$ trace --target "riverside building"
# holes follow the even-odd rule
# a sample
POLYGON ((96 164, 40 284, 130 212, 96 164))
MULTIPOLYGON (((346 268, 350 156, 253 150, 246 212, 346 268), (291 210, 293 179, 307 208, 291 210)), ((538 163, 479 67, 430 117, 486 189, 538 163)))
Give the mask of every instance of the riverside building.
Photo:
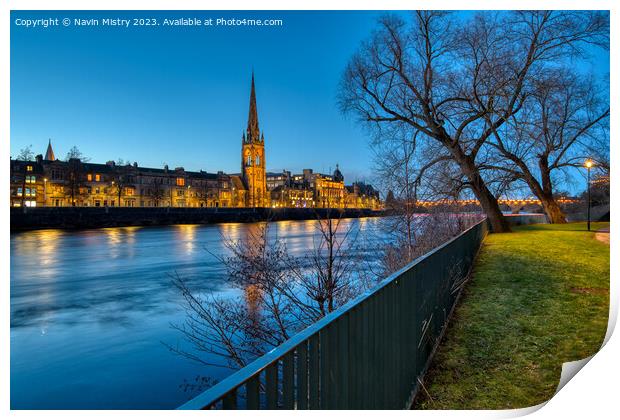
POLYGON ((378 191, 368 184, 360 183, 345 186, 344 178, 337 165, 333 174, 317 174, 311 169, 304 169, 301 174, 292 174, 286 170, 281 173, 266 173, 265 137, 259 126, 254 78, 252 74, 248 122, 241 138, 241 172, 237 174, 227 174, 223 172, 187 171, 182 167, 146 168, 135 163, 119 164, 112 161, 102 164, 85 162, 78 159, 60 160, 56 158, 50 139, 45 155, 37 155, 34 160, 10 160, 10 202, 12 207, 65 207, 70 206, 107 207, 275 207, 340 208, 357 208, 380 209, 382 205, 378 191))

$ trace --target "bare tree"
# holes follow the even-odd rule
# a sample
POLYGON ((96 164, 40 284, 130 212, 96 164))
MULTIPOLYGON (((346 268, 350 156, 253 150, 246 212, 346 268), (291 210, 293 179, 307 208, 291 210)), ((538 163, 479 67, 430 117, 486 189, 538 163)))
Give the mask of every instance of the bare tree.
MULTIPOLYGON (((16 158, 16 160, 24 161, 29 162, 34 160, 34 154, 32 151, 32 144, 24 148, 20 149, 20 151, 16 158)), ((24 207, 26 194, 26 189, 27 167, 29 165, 23 165, 22 181, 22 185, 21 190, 22 190, 21 197, 21 206, 24 207)))
POLYGON ((391 204, 393 213, 399 216, 387 219, 393 225, 387 229, 404 232, 404 251, 407 255, 411 251, 415 238, 414 218, 416 213, 417 197, 417 188, 419 184, 419 171, 414 166, 414 158, 416 150, 416 141, 417 133, 413 134, 411 142, 404 133, 396 133, 384 141, 379 141, 374 144, 373 150, 375 154, 375 175, 385 190, 392 192, 391 204))
POLYGON ((150 190, 151 190, 151 197, 153 198, 155 207, 159 207, 159 203, 164 199, 165 195, 165 191, 163 187, 160 183, 158 183, 156 178, 155 182, 150 190))
POLYGON ((130 182, 130 176, 129 172, 131 168, 131 166, 128 161, 124 161, 123 159, 119 158, 115 164, 114 164, 110 178, 110 189, 116 194, 118 201, 118 206, 121 207, 122 205, 122 198, 123 192, 128 186, 132 185, 130 182))
MULTIPOLYGON (((372 271, 375 276, 382 278, 402 268, 411 262, 458 235, 481 219, 481 214, 458 214, 455 210, 459 205, 445 206, 432 207, 423 213, 417 213, 413 215, 411 224, 416 233, 414 241, 410 244, 406 231, 397 228, 401 225, 386 219, 388 229, 389 239, 380 250, 381 254, 380 265, 372 271)), ((403 215, 390 217, 397 219, 403 215)))
POLYGON ((353 224, 344 229, 340 213, 329 210, 326 218, 317 217, 316 228, 318 238, 314 239, 312 248, 306 257, 295 259, 290 266, 292 276, 300 286, 306 299, 299 299, 294 288, 287 287, 281 291, 290 296, 291 300, 296 300, 296 304, 306 312, 315 320, 320 318, 333 311, 353 297, 360 291, 359 284, 356 284, 353 274, 356 261, 353 254, 358 232, 354 231, 353 224))
POLYGON ((35 157, 33 152, 32 149, 32 145, 29 145, 24 148, 20 149, 20 151, 16 158, 16 160, 29 161, 33 161, 35 157))
POLYGON ((177 275, 173 279, 174 283, 182 293, 187 314, 185 322, 175 326, 192 346, 190 350, 168 345, 171 350, 200 363, 222 367, 239 368, 284 342, 294 334, 342 305, 359 291, 358 286, 353 280, 351 266, 353 261, 348 254, 354 239, 350 234, 350 230, 342 227, 340 219, 318 219, 316 223, 317 236, 313 250, 305 257, 292 257, 287 251, 285 242, 270 232, 269 222, 252 226, 244 238, 237 240, 223 239, 229 256, 215 256, 225 268, 228 282, 242 292, 233 297, 223 297, 210 294, 203 294, 187 280, 177 275))
POLYGON ((90 158, 85 156, 79 149, 78 147, 74 145, 69 151, 66 156, 65 161, 69 161, 72 159, 76 159, 81 161, 82 162, 89 162, 90 158))
POLYGON ((535 84, 535 89, 525 103, 521 112, 511 118, 502 131, 496 130, 490 142, 512 165, 501 165, 500 169, 511 173, 525 182, 541 202, 544 211, 551 223, 566 223, 566 218, 555 197, 554 174, 570 167, 582 166, 585 159, 589 157, 593 147, 604 130, 609 118, 609 106, 598 94, 599 89, 589 80, 577 76, 568 71, 557 70, 554 74, 535 84))
POLYGON ((224 242, 229 252, 229 256, 216 256, 226 269, 228 281, 244 293, 231 298, 220 297, 212 294, 203 295, 189 284, 187 280, 175 275, 174 283, 183 294, 187 316, 184 324, 175 326, 194 347, 189 351, 171 348, 175 352, 206 365, 235 368, 243 367, 252 360, 285 341, 295 329, 303 326, 296 326, 292 321, 291 305, 287 302, 286 297, 278 294, 278 284, 284 281, 288 263, 288 257, 284 243, 276 237, 269 238, 269 224, 263 224, 252 229, 245 238, 235 241, 228 239, 224 242))
POLYGON ((69 200, 72 206, 76 206, 78 199, 84 195, 84 191, 83 190, 85 170, 84 163, 90 160, 88 157, 84 156, 77 146, 73 146, 67 154, 65 159, 67 162, 65 179, 67 181, 69 200))
POLYGON ((510 230, 501 212, 496 197, 489 187, 480 164, 480 153, 491 136, 521 109, 537 77, 551 64, 568 56, 580 54, 584 44, 608 44, 609 29, 608 14, 595 12, 568 12, 528 11, 509 13, 478 13, 471 21, 454 25, 448 13, 433 11, 417 11, 409 25, 400 17, 386 16, 380 20, 379 27, 351 60, 344 73, 339 101, 343 111, 353 113, 374 128, 390 125, 407 126, 420 133, 420 140, 433 144, 439 152, 437 158, 429 161, 428 165, 443 162, 446 153, 459 169, 468 189, 473 192, 487 216, 494 231, 501 232, 510 230))

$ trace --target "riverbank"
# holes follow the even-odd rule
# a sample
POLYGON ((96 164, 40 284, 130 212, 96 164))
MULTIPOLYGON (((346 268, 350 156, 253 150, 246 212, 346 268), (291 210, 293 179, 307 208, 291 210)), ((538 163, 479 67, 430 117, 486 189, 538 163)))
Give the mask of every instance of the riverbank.
POLYGON ((595 231, 608 227, 610 223, 593 223, 591 232, 586 231, 585 223, 572 223, 564 225, 536 225, 515 227, 512 234, 492 234, 487 237, 470 282, 466 287, 462 298, 425 380, 426 394, 422 391, 414 408, 425 409, 503 409, 533 406, 551 398, 556 390, 563 362, 581 359, 598 352, 607 328, 609 303, 610 259, 609 246, 595 239, 595 231))
POLYGON ((246 223, 265 221, 300 220, 310 220, 331 217, 354 218, 383 216, 383 211, 364 209, 319 209, 297 208, 191 208, 157 207, 134 208, 124 207, 57 207, 35 208, 20 207, 10 209, 10 231, 19 231, 56 228, 61 229, 86 229, 112 227, 139 226, 155 226, 181 224, 209 224, 235 222, 246 223))

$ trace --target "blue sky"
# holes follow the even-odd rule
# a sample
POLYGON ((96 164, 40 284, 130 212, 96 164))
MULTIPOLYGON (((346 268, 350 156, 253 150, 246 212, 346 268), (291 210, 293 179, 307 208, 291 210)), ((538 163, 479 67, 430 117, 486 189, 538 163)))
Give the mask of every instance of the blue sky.
MULTIPOLYGON (((11 12, 11 155, 15 156, 22 147, 32 144, 34 153, 44 153, 50 137, 57 157, 62 158, 74 144, 95 163, 120 158, 151 167, 182 166, 189 170, 238 172, 240 163, 240 136, 246 126, 251 72, 255 72, 260 125, 265 134, 267 170, 312 168, 325 173, 339 163, 348 183, 356 179, 370 179, 372 162, 366 131, 340 113, 336 103, 338 83, 347 61, 376 25, 376 18, 384 12, 111 12, 55 12, 11 12), (131 28, 61 26, 36 29, 15 26, 15 18, 158 18, 193 17, 205 19, 222 17, 283 19, 282 27, 145 27, 131 28)), ((596 55, 595 68, 602 74, 609 71, 609 56, 596 55)))
POLYGON ((181 166, 193 170, 238 172, 240 163, 240 139, 247 120, 251 71, 255 71, 260 124, 266 139, 267 167, 274 170, 311 168, 325 172, 339 163, 349 181, 366 176, 371 160, 366 133, 339 112, 336 102, 337 85, 347 61, 374 26, 379 13, 323 12, 93 12, 13 12, 11 34, 11 155, 15 155, 25 146, 32 144, 35 153, 44 153, 49 137, 58 157, 63 158, 70 147, 76 144, 94 163, 120 158, 136 161, 143 166, 181 166), (111 27, 26 29, 15 26, 15 18, 66 17, 177 17, 181 16, 271 18, 284 20, 284 27, 155 28, 123 29, 111 27))

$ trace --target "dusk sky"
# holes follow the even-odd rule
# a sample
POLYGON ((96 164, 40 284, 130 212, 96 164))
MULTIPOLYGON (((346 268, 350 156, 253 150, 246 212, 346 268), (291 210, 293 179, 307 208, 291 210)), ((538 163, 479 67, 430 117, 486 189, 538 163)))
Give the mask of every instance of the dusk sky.
POLYGON ((255 73, 260 126, 266 137, 266 161, 268 170, 313 168, 319 171, 327 171, 338 163, 349 180, 367 175, 371 157, 366 133, 339 112, 336 101, 337 86, 347 61, 374 26, 379 13, 209 12, 20 12, 12 14, 11 43, 11 155, 16 155, 22 147, 32 144, 34 153, 44 153, 50 137, 57 157, 62 159, 74 144, 95 163, 120 158, 136 161, 142 166, 162 167, 166 163, 171 167, 182 166, 189 170, 239 172, 241 136, 246 126, 252 68, 255 73), (283 19, 283 27, 206 27, 112 28, 108 27, 27 29, 18 27, 13 23, 18 15, 25 18, 54 17, 187 17, 238 17, 283 19))
MULTIPOLYGON (((260 127, 265 132, 267 169, 275 171, 309 168, 325 173, 339 164, 348 182, 371 178, 372 157, 368 145, 369 135, 350 118, 345 118, 338 109, 336 98, 338 84, 347 61, 373 29, 381 12, 68 12, 11 12, 11 154, 14 158, 24 146, 32 145, 35 154, 44 153, 50 137, 57 157, 62 159, 74 144, 94 163, 121 158, 149 167, 182 166, 188 170, 239 172, 241 138, 247 119, 251 72, 255 72, 260 127), (79 17, 90 18, 176 18, 194 16, 202 19, 223 17, 281 19, 285 22, 281 27, 143 27, 131 28, 63 26, 33 29, 15 26, 15 18, 79 17)), ((604 76, 609 70, 609 55, 601 54, 596 63, 597 72, 604 76)))

